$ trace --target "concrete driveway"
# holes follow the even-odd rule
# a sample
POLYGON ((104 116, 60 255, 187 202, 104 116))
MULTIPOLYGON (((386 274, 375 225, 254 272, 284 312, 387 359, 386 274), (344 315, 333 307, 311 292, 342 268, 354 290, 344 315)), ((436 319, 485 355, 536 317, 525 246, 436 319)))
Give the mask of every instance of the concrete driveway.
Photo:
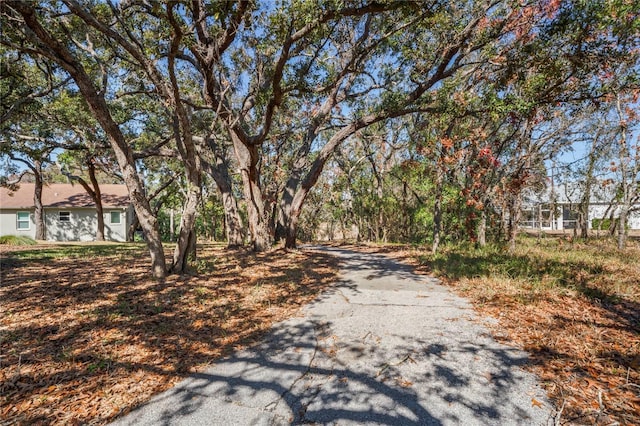
POLYGON ((528 359, 525 353, 494 341, 467 301, 455 295, 433 278, 412 274, 410 268, 379 255, 365 254, 340 249, 318 248, 342 257, 341 281, 301 312, 303 316, 278 323, 262 344, 219 361, 204 373, 194 375, 113 424, 120 425, 217 425, 355 424, 415 425, 536 425, 553 424, 552 409, 534 376, 521 369, 528 359))

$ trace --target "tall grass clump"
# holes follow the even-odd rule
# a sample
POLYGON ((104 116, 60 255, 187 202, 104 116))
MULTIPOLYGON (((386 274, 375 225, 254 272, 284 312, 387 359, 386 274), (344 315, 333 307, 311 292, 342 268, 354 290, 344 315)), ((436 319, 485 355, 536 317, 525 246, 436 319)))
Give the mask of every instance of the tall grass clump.
POLYGON ((516 251, 511 253, 502 245, 488 245, 479 249, 468 243, 444 247, 437 255, 423 254, 420 259, 421 263, 429 265, 434 274, 448 280, 457 282, 465 291, 473 293, 479 300, 492 301, 496 293, 522 300, 531 301, 541 296, 552 297, 556 295, 580 295, 588 298, 614 302, 621 296, 634 300, 638 299, 640 270, 638 261, 640 250, 633 244, 623 252, 616 249, 610 242, 592 241, 584 243, 567 244, 554 239, 539 239, 524 237, 519 240, 516 251))
POLYGON ((25 236, 21 236, 7 235, 0 237, 0 244, 4 245, 21 246, 30 245, 34 245, 38 243, 32 238, 25 236))

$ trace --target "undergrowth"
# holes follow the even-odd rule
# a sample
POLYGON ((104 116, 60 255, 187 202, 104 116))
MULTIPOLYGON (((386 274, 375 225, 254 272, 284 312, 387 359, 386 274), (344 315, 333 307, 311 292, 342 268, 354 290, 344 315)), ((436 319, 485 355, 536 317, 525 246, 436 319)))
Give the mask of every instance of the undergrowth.
POLYGON ((569 245, 559 245, 557 241, 552 239, 537 240, 529 238, 523 238, 514 253, 509 253, 502 245, 491 245, 481 248, 476 248, 471 245, 446 246, 438 255, 424 254, 420 256, 421 263, 428 264, 435 275, 462 283, 480 297, 486 292, 490 293, 498 289, 504 294, 515 295, 538 293, 552 295, 580 295, 595 301, 606 302, 616 302, 623 298, 640 302, 640 289, 638 283, 638 257, 640 250, 637 243, 632 243, 626 251, 617 250, 611 243, 604 241, 593 241, 569 245), (479 280, 491 280, 491 285, 477 285, 479 280))
POLYGON ((19 246, 30 245, 34 245, 38 243, 35 240, 27 236, 22 236, 6 235, 0 237, 0 244, 6 245, 19 246))

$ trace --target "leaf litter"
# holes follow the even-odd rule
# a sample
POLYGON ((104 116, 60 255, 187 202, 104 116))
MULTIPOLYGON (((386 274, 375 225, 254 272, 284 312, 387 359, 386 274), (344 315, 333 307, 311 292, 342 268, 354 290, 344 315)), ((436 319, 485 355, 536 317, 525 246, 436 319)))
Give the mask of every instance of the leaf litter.
POLYGON ((0 424, 104 424, 128 412, 191 373, 201 371, 218 358, 257 342, 274 323, 295 315, 301 306, 316 298, 321 291, 334 281, 337 273, 336 260, 320 252, 277 250, 259 255, 243 249, 226 250, 219 245, 206 244, 198 248, 197 273, 170 276, 163 282, 152 279, 148 272, 148 256, 142 246, 132 248, 126 245, 109 251, 85 253, 83 248, 74 248, 74 256, 52 254, 52 245, 30 246, 26 252, 23 248, 1 246, 0 387, 0 424))

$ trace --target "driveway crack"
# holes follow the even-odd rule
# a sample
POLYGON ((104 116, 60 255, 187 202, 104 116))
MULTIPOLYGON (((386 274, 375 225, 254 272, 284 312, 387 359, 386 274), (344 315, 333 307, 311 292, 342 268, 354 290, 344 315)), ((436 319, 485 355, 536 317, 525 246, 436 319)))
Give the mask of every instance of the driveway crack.
MULTIPOLYGON (((301 375, 294 380, 291 385, 280 394, 277 399, 276 399, 265 406, 265 411, 274 412, 277 408, 280 402, 285 399, 288 394, 292 393, 294 387, 304 378, 308 375, 313 367, 312 366, 318 352, 320 343, 318 337, 318 333, 316 333, 314 337, 315 337, 315 344, 313 352, 311 357, 305 369, 301 374, 301 375)), ((327 325, 325 324, 316 324, 315 330, 318 331, 322 327, 327 325)))

